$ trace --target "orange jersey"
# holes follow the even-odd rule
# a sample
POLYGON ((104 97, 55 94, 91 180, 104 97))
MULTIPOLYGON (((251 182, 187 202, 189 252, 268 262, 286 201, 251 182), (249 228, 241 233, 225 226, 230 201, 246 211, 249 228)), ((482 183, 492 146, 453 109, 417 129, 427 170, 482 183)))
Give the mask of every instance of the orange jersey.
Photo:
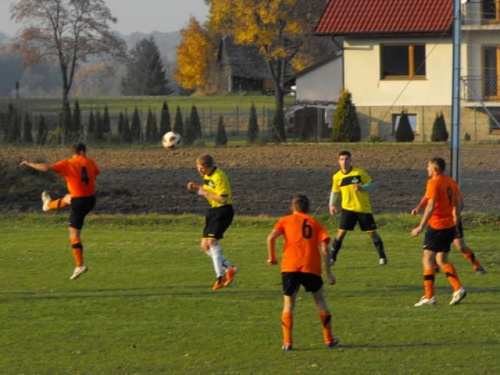
POLYGON ((302 213, 294 213, 294 214, 283 217, 275 224, 274 229, 284 236, 284 244, 282 256, 281 272, 299 272, 310 273, 321 276, 321 255, 318 247, 320 243, 324 242, 328 244, 330 240, 329 235, 321 223, 309 215, 302 213))
POLYGON ((437 175, 428 179, 425 196, 426 200, 434 199, 434 209, 432 214, 428 221, 428 225, 435 229, 446 229, 455 226, 453 212, 457 202, 458 197, 461 197, 461 193, 455 181, 450 177, 442 175, 437 175))
POLYGON ((51 168, 65 179, 68 190, 72 198, 87 197, 93 196, 95 193, 95 183, 96 177, 100 172, 99 168, 93 160, 82 155, 76 155, 69 159, 65 159, 51 165, 51 168))

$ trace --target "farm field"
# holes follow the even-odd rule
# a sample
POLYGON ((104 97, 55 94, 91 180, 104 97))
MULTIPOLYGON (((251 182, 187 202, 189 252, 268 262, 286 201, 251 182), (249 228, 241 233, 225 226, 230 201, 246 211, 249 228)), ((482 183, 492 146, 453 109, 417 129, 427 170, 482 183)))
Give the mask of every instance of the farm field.
MULTIPOLYGON (((280 314, 282 302, 279 268, 266 266, 265 239, 276 218, 237 217, 222 243, 225 254, 241 268, 233 285, 215 292, 211 290, 213 274, 210 260, 197 249, 203 218, 195 215, 89 215, 83 236, 86 258, 90 271, 73 283, 68 280, 73 267, 67 236, 66 214, 0 214, 0 368, 2 374, 390 374, 454 373, 471 374, 499 374, 500 368, 499 272, 500 258, 497 247, 499 228, 495 223, 468 227, 467 239, 487 270, 487 275, 478 276, 455 249, 450 255, 469 294, 459 306, 448 306, 452 290, 442 274, 436 276, 438 305, 427 308, 413 308, 423 291, 420 263, 422 237, 413 240, 409 234, 417 219, 408 215, 379 214, 380 232, 386 245, 389 263, 386 267, 378 267, 376 254, 368 238, 357 230, 348 236, 334 269, 339 284, 327 287, 326 292, 340 346, 330 350, 323 346, 319 322, 311 297, 301 290, 295 316, 295 351, 281 352, 280 314)), ((331 233, 336 226, 335 220, 319 215, 331 233)))

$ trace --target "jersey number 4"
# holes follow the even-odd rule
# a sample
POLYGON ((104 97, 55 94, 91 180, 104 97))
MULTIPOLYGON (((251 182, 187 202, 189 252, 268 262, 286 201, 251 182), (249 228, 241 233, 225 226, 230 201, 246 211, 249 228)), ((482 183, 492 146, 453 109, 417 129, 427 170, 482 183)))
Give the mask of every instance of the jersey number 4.
POLYGON ((81 174, 81 181, 87 185, 88 185, 90 180, 88 176, 87 168, 86 167, 82 167, 81 174))

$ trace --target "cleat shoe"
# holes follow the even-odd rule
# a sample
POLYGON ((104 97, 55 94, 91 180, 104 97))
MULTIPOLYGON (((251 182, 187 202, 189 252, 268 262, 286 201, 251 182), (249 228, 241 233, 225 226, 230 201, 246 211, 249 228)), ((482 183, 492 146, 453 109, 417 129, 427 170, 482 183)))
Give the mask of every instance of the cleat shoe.
POLYGON ((226 287, 230 285, 234 280, 235 276, 238 271, 238 269, 236 266, 232 266, 228 268, 225 273, 225 281, 223 286, 226 287))
POLYGON ((426 305, 432 305, 436 304, 437 301, 435 296, 434 296, 429 299, 427 299, 424 295, 418 302, 413 305, 416 307, 418 307, 426 305))
POLYGON ((467 293, 465 289, 462 286, 460 289, 454 292, 452 296, 452 300, 450 301, 450 305, 455 305, 460 303, 462 299, 466 297, 467 293))
POLYGON ((477 275, 484 275, 486 273, 485 269, 481 266, 479 267, 475 270, 475 271, 477 275))
POLYGON ((335 337, 330 341, 325 343, 327 347, 331 348, 337 346, 339 343, 339 339, 335 337))
POLYGON ((218 277, 215 282, 212 289, 215 290, 217 290, 224 287, 225 281, 225 276, 220 276, 222 277, 218 277))
POLYGON ((286 351, 290 351, 293 350, 293 346, 291 344, 289 345, 286 344, 282 346, 282 350, 286 351))
POLYGON ((70 276, 70 280, 75 280, 83 274, 87 272, 88 271, 88 267, 84 264, 80 267, 77 267, 75 268, 73 273, 71 277, 70 276))
POLYGON ((49 211, 49 206, 48 206, 51 200, 51 198, 48 192, 47 191, 43 191, 41 195, 42 203, 43 201, 42 210, 45 211, 49 211))
POLYGON ((379 261, 379 265, 382 266, 387 265, 387 258, 380 258, 379 261))

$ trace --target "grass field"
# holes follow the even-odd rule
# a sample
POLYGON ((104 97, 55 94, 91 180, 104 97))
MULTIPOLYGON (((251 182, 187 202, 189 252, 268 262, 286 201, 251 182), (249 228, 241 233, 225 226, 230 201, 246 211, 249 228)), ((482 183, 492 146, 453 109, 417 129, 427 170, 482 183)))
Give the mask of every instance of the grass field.
MULTIPOLYGON (((127 109, 130 115, 136 107, 143 112, 149 109, 160 111, 164 101, 167 101, 172 118, 172 121, 177 105, 185 110, 190 110, 192 105, 196 105, 198 111, 209 111, 211 108, 216 116, 220 112, 234 112, 237 106, 245 115, 249 111, 252 104, 256 106, 257 110, 261 110, 263 106, 271 110, 275 107, 274 96, 254 95, 225 95, 221 96, 132 96, 110 97, 99 97, 79 98, 79 103, 81 111, 88 111, 91 109, 99 109, 103 110, 106 104, 111 114, 116 114, 127 109)), ((60 112, 63 101, 59 98, 22 98, 13 102, 14 105, 32 110, 44 112, 60 112)), ((0 98, 0 109, 7 106, 12 99, 0 98)), ((293 97, 287 96, 284 103, 290 103, 294 100, 293 97)), ((74 99, 71 99, 72 109, 74 99)))
MULTIPOLYGON (((240 271, 233 286, 214 292, 210 289, 214 278, 210 260, 198 250, 202 218, 195 216, 89 216, 83 238, 89 272, 74 282, 69 281, 73 263, 68 243, 65 213, 40 215, 0 215, 0 374, 275 374, 500 374, 500 290, 498 241, 500 226, 495 222, 467 228, 466 236, 488 273, 479 277, 455 249, 450 255, 469 294, 462 304, 450 307, 451 288, 442 273, 437 275, 438 305, 431 307, 413 308, 423 291, 420 261, 422 237, 413 240, 408 233, 418 220, 407 216, 381 215, 377 217, 390 261, 386 267, 378 267, 376 254, 367 237, 358 230, 348 235, 334 269, 339 285, 327 288, 327 296, 340 346, 330 350, 323 346, 319 321, 310 295, 300 292, 295 315, 295 351, 282 353, 280 319, 282 300, 279 268, 266 266, 265 239, 274 222, 273 218, 237 218, 222 243, 225 255, 239 266, 240 271)), ((334 222, 324 219, 332 235, 334 222)))

